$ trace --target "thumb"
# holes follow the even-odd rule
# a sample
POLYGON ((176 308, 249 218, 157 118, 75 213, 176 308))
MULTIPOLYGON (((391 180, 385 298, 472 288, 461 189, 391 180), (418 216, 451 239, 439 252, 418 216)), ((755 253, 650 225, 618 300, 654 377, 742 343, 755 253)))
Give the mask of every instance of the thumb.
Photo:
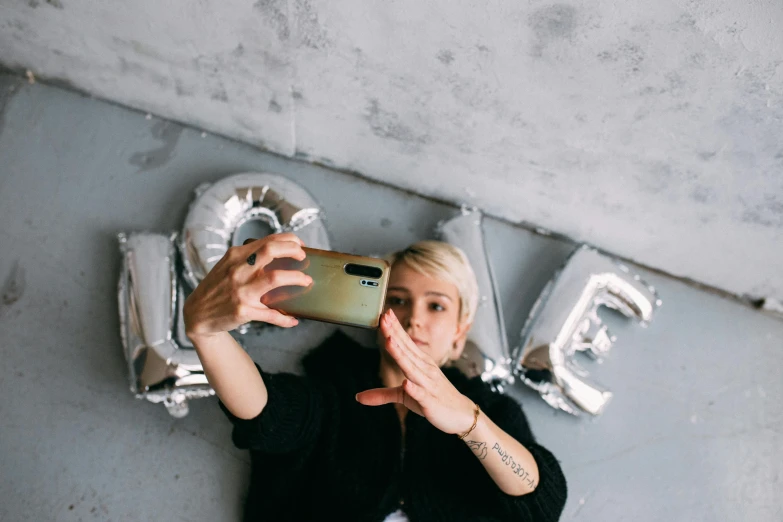
POLYGON ((402 385, 398 387, 388 388, 377 388, 364 391, 357 394, 355 399, 360 403, 369 406, 377 406, 392 403, 403 403, 403 390, 402 385))

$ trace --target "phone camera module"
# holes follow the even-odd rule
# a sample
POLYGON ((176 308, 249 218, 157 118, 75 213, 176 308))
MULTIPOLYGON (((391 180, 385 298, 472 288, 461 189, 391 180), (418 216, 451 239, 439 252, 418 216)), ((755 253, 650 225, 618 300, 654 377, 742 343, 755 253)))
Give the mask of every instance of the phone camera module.
POLYGON ((347 274, 362 277, 377 279, 382 276, 382 271, 380 268, 364 265, 350 263, 345 265, 345 271, 347 274))

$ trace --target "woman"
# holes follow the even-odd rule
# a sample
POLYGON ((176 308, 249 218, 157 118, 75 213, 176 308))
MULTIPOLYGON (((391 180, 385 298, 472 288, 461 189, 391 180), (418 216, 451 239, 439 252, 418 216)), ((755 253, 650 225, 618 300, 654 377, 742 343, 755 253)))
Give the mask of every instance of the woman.
POLYGON ((460 358, 479 298, 475 275, 462 251, 445 243, 424 240, 392 256, 387 301, 378 334, 378 351, 361 347, 343 333, 336 333, 303 359, 305 376, 264 373, 227 332, 251 320, 293 328, 299 321, 265 306, 261 297, 278 286, 310 285, 310 277, 299 271, 264 271, 273 259, 287 257, 304 260, 303 242, 293 234, 277 234, 228 250, 183 305, 186 328, 226 414, 232 422, 235 446, 250 450, 252 469, 245 521, 319 520, 362 521, 406 520, 426 522, 472 520, 554 521, 560 517, 566 498, 566 483, 556 458, 535 441, 521 407, 507 396, 495 394, 478 378, 469 379, 448 363, 460 358))

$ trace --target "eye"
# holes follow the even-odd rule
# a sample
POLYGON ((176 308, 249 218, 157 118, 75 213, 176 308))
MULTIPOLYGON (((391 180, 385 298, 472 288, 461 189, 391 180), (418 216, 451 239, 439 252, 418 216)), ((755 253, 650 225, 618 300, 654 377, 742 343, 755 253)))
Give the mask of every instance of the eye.
POLYGON ((390 306, 399 306, 403 304, 404 304, 404 300, 401 298, 392 296, 387 298, 387 304, 390 306))
POLYGON ((445 311, 446 309, 445 307, 438 303, 431 303, 430 307, 431 307, 432 310, 440 312, 441 311, 445 311))

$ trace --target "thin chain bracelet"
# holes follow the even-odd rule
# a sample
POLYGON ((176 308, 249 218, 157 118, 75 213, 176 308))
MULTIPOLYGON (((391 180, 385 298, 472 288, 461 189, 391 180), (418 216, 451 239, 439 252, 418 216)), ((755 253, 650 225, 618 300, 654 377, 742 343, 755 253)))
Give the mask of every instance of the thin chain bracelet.
POLYGON ((474 430, 477 425, 478 419, 480 413, 480 409, 478 404, 474 403, 475 407, 474 414, 474 420, 472 425, 470 429, 463 434, 458 436, 461 441, 462 440, 470 433, 474 430))

